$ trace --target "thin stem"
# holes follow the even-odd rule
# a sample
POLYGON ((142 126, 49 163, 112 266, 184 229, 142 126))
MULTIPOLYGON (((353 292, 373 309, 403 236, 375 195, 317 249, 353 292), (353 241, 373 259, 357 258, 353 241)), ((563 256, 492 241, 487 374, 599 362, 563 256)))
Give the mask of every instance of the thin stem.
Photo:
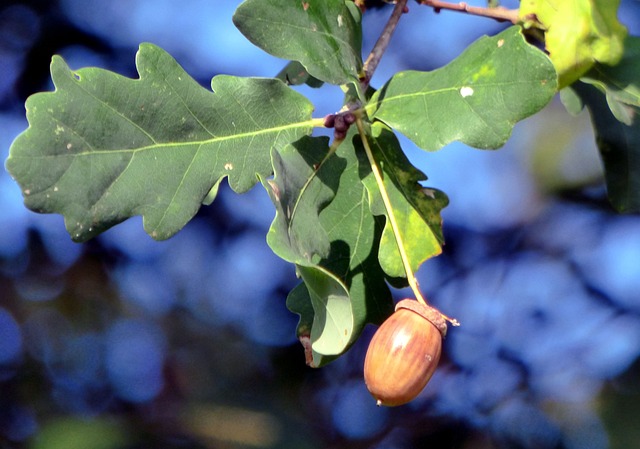
POLYGON ((381 34, 364 64, 364 72, 365 76, 361 83, 362 92, 366 92, 372 77, 381 59, 389 44, 391 38, 398 24, 400 18, 406 9, 407 0, 398 0, 390 17, 381 34))
MULTIPOLYGON (((361 117, 357 114, 356 123, 363 146, 380 192, 390 225, 391 225, 394 236, 409 285, 413 292, 418 302, 422 303, 423 305, 428 306, 427 302, 420 291, 419 284, 412 269, 405 247, 390 199, 385 186, 381 171, 374 157, 370 147, 361 117)), ((459 326, 459 322, 455 319, 449 317, 438 311, 444 319, 448 321, 454 326, 459 326)))
POLYGON ((443 9, 448 10, 466 13, 472 15, 480 16, 490 18, 501 22, 508 21, 514 24, 519 23, 519 9, 508 9, 504 7, 483 7, 471 6, 464 2, 454 3, 438 0, 420 0, 420 4, 432 7, 437 12, 443 9))
POLYGON ((362 119, 358 117, 356 122, 363 145, 382 198, 387 214, 398 248, 403 266, 406 273, 409 284, 418 301, 427 306, 427 303, 420 291, 417 279, 416 279, 410 264, 395 216, 392 205, 385 186, 381 172, 372 152, 367 138, 362 119))
POLYGON ((310 122, 310 125, 315 128, 320 127, 325 127, 325 118, 312 118, 310 122))

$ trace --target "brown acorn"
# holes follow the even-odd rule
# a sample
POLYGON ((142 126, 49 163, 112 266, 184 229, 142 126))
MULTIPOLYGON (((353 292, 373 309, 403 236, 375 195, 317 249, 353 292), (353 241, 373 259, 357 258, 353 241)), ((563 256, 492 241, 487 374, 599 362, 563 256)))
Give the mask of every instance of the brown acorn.
POLYGON ((365 358, 364 371, 365 382, 368 389, 379 405, 392 406, 402 405, 414 399, 423 389, 432 376, 438 364, 441 353, 442 340, 446 334, 447 324, 439 311, 414 300, 406 299, 396 304, 396 311, 381 325, 372 338, 365 358))

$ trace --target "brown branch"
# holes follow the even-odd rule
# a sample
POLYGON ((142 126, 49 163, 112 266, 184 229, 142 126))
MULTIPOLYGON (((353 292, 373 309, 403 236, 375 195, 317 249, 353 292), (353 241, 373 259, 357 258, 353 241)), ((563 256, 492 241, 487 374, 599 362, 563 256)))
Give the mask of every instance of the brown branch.
POLYGON ((399 20, 403 13, 407 12, 406 0, 398 0, 395 5, 393 12, 377 41, 364 64, 364 77, 361 81, 362 92, 365 92, 369 85, 371 79, 381 59, 389 44, 391 38, 398 24, 399 20))
POLYGON ((420 4, 432 7, 437 14, 441 9, 466 13, 472 15, 480 16, 490 18, 502 22, 508 21, 514 24, 519 22, 519 9, 508 9, 504 7, 482 7, 470 6, 464 2, 457 3, 457 4, 439 0, 419 0, 420 4))

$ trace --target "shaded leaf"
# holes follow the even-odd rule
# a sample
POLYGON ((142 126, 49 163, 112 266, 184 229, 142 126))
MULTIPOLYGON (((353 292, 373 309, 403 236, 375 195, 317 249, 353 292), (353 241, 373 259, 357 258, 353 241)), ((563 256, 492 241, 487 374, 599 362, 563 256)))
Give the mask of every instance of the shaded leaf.
POLYGON ((271 154, 275 178, 263 182, 276 208, 276 215, 267 235, 267 241, 270 246, 281 258, 296 264, 316 264, 321 258, 329 256, 330 242, 326 231, 318 225, 318 214, 333 198, 338 189, 339 175, 344 168, 344 160, 331 156, 323 165, 321 170, 317 170, 329 152, 327 137, 316 138, 306 137, 271 154))
POLYGON ((237 9, 233 17, 234 24, 250 41, 267 52, 277 57, 300 62, 312 76, 322 81, 338 85, 357 81, 362 68, 361 49, 362 43, 361 18, 359 9, 349 0, 245 0, 237 9))
POLYGON ((443 68, 430 72, 406 71, 395 74, 385 86, 376 92, 367 108, 368 115, 383 122, 402 133, 425 150, 437 150, 456 139, 476 148, 494 149, 503 145, 509 137, 515 123, 539 111, 552 99, 556 91, 556 75, 552 63, 542 52, 526 43, 518 27, 512 27, 493 37, 482 37, 465 50, 460 56, 443 68))
POLYGON ((574 84, 570 87, 575 90, 589 110, 596 136, 596 140, 604 165, 608 196, 611 203, 620 212, 640 212, 640 119, 640 107, 633 105, 628 106, 631 117, 635 117, 630 126, 618 120, 611 111, 605 97, 601 91, 592 85, 579 82, 574 84))
POLYGON ((228 76, 216 76, 211 82, 213 93, 199 86, 165 51, 151 44, 142 44, 136 58, 140 80, 129 79, 96 67, 71 71, 61 57, 54 57, 50 68, 56 91, 35 94, 25 103, 30 127, 14 141, 6 164, 8 170, 21 186, 27 207, 38 212, 63 214, 67 229, 75 241, 84 241, 133 215, 143 215, 145 232, 157 239, 165 239, 176 233, 194 216, 203 201, 212 201, 220 180, 225 177, 236 192, 245 192, 257 182, 256 174, 267 177, 271 172, 270 149, 282 147, 312 131, 312 105, 302 96, 275 79, 246 79, 228 76))
POLYGON ((310 297, 314 312, 310 336, 314 352, 323 355, 337 355, 343 352, 348 346, 354 334, 354 317, 349 292, 346 285, 332 273, 321 266, 298 266, 298 271, 306 287, 310 297))
POLYGON ((623 54, 623 44, 628 30, 616 19, 620 0, 522 0, 519 15, 528 26, 534 26, 545 31, 545 46, 556 68, 559 78, 559 87, 563 88, 579 79, 584 74, 596 63, 616 65, 623 54))
POLYGON ((295 144, 300 152, 284 150, 279 156, 274 155, 274 180, 263 182, 276 206, 276 217, 269 231, 268 242, 276 254, 296 263, 307 289, 306 294, 299 286, 288 296, 287 303, 290 310, 302 315, 297 333, 311 335, 314 366, 321 366, 347 350, 356 339, 367 322, 381 322, 391 311, 390 293, 377 259, 378 246, 381 229, 370 211, 366 192, 360 181, 361 166, 355 149, 348 139, 326 160, 322 162, 328 151, 326 138, 303 139, 295 144), (325 234, 329 243, 329 251, 325 254, 324 238, 325 234), (290 182, 286 177, 293 172, 297 173, 290 182), (309 303, 314 311, 309 314, 309 303), (308 203, 303 207, 294 205, 308 203))
POLYGON ((640 37, 628 37, 625 43, 625 49, 623 57, 617 65, 611 66, 596 64, 580 81, 593 85, 605 94, 608 105, 616 119, 629 126, 639 119, 634 112, 640 105, 640 37))
POLYGON ((310 345, 311 339, 311 333, 313 326, 315 314, 309 291, 304 283, 300 283, 290 291, 287 297, 286 304, 287 308, 292 312, 298 314, 300 317, 297 329, 297 335, 305 349, 305 356, 307 363, 313 368, 324 366, 337 358, 339 356, 327 356, 317 352, 306 346, 307 340, 310 345))
MULTIPOLYGON (((435 189, 426 189, 418 183, 427 179, 425 175, 414 167, 407 159, 395 135, 384 125, 378 123, 373 125, 369 143, 373 154, 383 174, 385 186, 409 261, 414 273, 426 259, 441 253, 444 242, 440 212, 449 202, 445 194, 435 189)), ((371 172, 363 180, 369 194, 372 214, 385 215, 386 221, 379 251, 380 264, 386 274, 392 278, 406 278, 406 274, 400 255, 397 242, 378 186, 371 172)))
POLYGON ((324 83, 316 78, 310 75, 301 63, 297 61, 290 61, 276 76, 276 78, 281 80, 288 85, 299 85, 306 84, 313 88, 320 88, 324 83))

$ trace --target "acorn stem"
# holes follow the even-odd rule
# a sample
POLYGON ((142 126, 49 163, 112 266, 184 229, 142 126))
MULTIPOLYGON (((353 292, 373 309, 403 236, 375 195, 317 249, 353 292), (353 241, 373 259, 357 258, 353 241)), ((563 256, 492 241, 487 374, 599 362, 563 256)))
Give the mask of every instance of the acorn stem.
MULTIPOLYGON (((390 200, 378 165, 371 150, 366 134, 360 113, 356 113, 356 123, 363 146, 379 189, 396 242, 404 270, 406 274, 409 285, 417 301, 425 306, 430 307, 420 290, 418 281, 411 267, 404 245, 390 200)), ((455 319, 447 316, 438 311, 444 320, 449 322, 454 326, 458 326, 461 324, 455 319)))
POLYGON ((381 195, 394 236, 396 241, 402 264, 406 274, 409 285, 418 301, 423 305, 428 306, 427 302, 421 293, 418 282, 411 267, 404 245, 389 196, 386 189, 380 170, 371 150, 360 115, 356 115, 356 123, 364 148, 381 195))

